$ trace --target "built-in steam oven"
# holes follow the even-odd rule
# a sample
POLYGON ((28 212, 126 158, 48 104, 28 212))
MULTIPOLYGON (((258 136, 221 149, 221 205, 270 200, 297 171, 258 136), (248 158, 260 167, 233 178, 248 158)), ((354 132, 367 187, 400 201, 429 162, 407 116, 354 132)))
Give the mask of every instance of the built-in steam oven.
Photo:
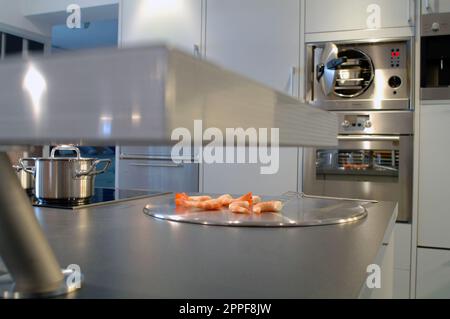
POLYGON ((307 99, 310 103, 324 109, 333 110, 362 110, 366 109, 393 110, 407 110, 411 108, 411 94, 412 90, 410 77, 411 63, 411 41, 406 39, 401 41, 391 41, 347 43, 325 43, 307 44, 307 83, 306 87, 307 99))

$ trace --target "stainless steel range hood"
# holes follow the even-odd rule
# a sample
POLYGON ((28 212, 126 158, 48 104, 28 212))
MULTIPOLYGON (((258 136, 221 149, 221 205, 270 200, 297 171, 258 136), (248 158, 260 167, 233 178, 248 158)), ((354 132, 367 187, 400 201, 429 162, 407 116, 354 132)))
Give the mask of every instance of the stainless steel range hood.
POLYGON ((280 145, 329 146, 337 144, 337 119, 334 115, 311 107, 293 98, 239 75, 223 69, 215 65, 162 45, 143 48, 95 50, 8 62, 0 64, 0 144, 35 144, 58 143, 93 144, 136 143, 145 144, 170 142, 170 136, 173 128, 184 127, 193 130, 193 119, 203 120, 203 127, 216 127, 223 130, 228 127, 280 128, 280 145))

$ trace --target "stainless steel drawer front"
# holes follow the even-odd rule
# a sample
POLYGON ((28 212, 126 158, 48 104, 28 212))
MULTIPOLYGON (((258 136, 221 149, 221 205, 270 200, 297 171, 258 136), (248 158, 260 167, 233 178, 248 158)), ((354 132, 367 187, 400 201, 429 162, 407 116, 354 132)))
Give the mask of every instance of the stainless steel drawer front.
POLYGON ((199 189, 199 164, 182 162, 183 163, 173 163, 170 157, 163 157, 143 156, 139 157, 133 156, 122 156, 119 162, 119 177, 119 188, 132 189, 146 189, 179 192, 197 192, 199 189))

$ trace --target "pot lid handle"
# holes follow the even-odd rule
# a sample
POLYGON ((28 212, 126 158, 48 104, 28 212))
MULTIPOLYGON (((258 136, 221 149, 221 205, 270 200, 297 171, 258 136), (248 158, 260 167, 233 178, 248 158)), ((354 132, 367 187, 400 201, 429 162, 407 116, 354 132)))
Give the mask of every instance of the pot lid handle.
POLYGON ((74 151, 76 154, 76 158, 80 159, 79 158, 81 157, 79 148, 75 146, 71 145, 56 145, 51 151, 50 157, 55 159, 55 155, 56 151, 74 151))

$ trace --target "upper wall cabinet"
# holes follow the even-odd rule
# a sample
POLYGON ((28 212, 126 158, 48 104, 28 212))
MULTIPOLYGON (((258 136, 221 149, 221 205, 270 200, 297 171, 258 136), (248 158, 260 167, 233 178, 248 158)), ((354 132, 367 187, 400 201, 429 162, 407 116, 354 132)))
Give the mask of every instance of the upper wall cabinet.
POLYGON ((291 95, 297 96, 298 76, 297 68, 299 64, 300 18, 300 0, 226 0, 207 0, 206 27, 206 57, 210 60, 218 63, 227 68, 247 76, 278 90, 291 95))
POLYGON ((161 42, 168 43, 188 52, 193 53, 200 50, 201 43, 202 11, 202 0, 122 0, 120 3, 120 16, 121 24, 119 38, 120 44, 125 46, 140 45, 147 42, 161 42))
POLYGON ((446 12, 450 12, 450 0, 422 0, 422 14, 442 13, 446 12))
POLYGON ((306 0, 305 11, 305 33, 315 33, 339 31, 350 31, 374 29, 405 27, 415 26, 415 0, 338 0, 306 0))
MULTIPOLYGON (((298 84, 300 53, 300 0, 206 0, 206 58, 234 71, 280 91, 298 97, 298 84)), ((264 175, 260 173, 261 164, 203 164, 203 191, 214 193, 244 193, 250 191, 262 195, 279 195, 287 191, 296 191, 298 186, 298 171, 301 166, 297 148, 280 148, 279 161, 279 171, 272 175, 264 175)))

